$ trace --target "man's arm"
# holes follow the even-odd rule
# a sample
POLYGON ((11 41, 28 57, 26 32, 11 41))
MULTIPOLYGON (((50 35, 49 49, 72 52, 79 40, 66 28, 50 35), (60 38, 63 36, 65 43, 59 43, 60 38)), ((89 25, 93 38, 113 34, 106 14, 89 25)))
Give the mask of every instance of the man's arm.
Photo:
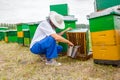
POLYGON ((71 46, 74 46, 74 44, 68 40, 57 34, 51 34, 51 35, 56 41, 66 43, 71 46))

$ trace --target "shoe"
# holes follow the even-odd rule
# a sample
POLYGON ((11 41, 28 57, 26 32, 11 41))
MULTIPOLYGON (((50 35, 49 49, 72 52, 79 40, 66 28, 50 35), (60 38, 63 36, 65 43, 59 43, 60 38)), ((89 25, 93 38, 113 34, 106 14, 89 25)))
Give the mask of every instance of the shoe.
POLYGON ((45 54, 39 54, 41 61, 45 62, 46 60, 45 54))
POLYGON ((49 61, 45 61, 47 62, 44 64, 48 65, 59 66, 62 64, 58 62, 57 61, 53 59, 49 61))

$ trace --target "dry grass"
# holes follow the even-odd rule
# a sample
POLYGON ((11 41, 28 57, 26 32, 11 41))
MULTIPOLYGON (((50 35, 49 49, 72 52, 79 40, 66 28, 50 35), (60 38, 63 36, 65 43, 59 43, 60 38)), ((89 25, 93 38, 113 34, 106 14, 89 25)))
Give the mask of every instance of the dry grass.
POLYGON ((19 45, 16 43, 6 43, 2 41, 0 43, 0 80, 120 80, 120 68, 110 66, 106 65, 98 65, 93 63, 93 59, 88 59, 90 60, 84 61, 74 60, 69 58, 65 56, 60 56, 58 59, 58 61, 62 62, 62 66, 57 67, 53 66, 47 66, 43 63, 45 62, 41 62, 38 56, 33 54, 30 52, 28 47, 24 47, 19 45))

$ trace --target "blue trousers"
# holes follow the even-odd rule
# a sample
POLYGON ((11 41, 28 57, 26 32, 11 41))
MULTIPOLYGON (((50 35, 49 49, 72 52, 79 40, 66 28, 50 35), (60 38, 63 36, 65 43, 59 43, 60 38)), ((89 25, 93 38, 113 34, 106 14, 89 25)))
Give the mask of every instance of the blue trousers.
POLYGON ((30 47, 30 51, 35 54, 45 54, 47 59, 50 59, 58 57, 58 53, 60 53, 62 51, 63 47, 61 46, 56 44, 56 40, 51 36, 49 36, 35 43, 32 47, 31 49, 30 47))

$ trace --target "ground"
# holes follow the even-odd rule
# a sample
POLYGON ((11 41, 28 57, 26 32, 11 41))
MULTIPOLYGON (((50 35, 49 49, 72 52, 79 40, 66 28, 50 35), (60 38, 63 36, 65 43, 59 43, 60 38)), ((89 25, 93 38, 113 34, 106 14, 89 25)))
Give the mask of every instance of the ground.
POLYGON ((62 63, 62 66, 57 66, 59 67, 53 66, 47 66, 40 60, 39 56, 35 55, 30 52, 28 47, 25 47, 16 43, 5 43, 4 41, 0 41, 0 80, 120 80, 120 68, 109 65, 104 65, 96 64, 94 63, 92 58, 87 60, 88 61, 82 61, 69 58, 66 56, 59 56, 59 58, 57 60, 62 63))

